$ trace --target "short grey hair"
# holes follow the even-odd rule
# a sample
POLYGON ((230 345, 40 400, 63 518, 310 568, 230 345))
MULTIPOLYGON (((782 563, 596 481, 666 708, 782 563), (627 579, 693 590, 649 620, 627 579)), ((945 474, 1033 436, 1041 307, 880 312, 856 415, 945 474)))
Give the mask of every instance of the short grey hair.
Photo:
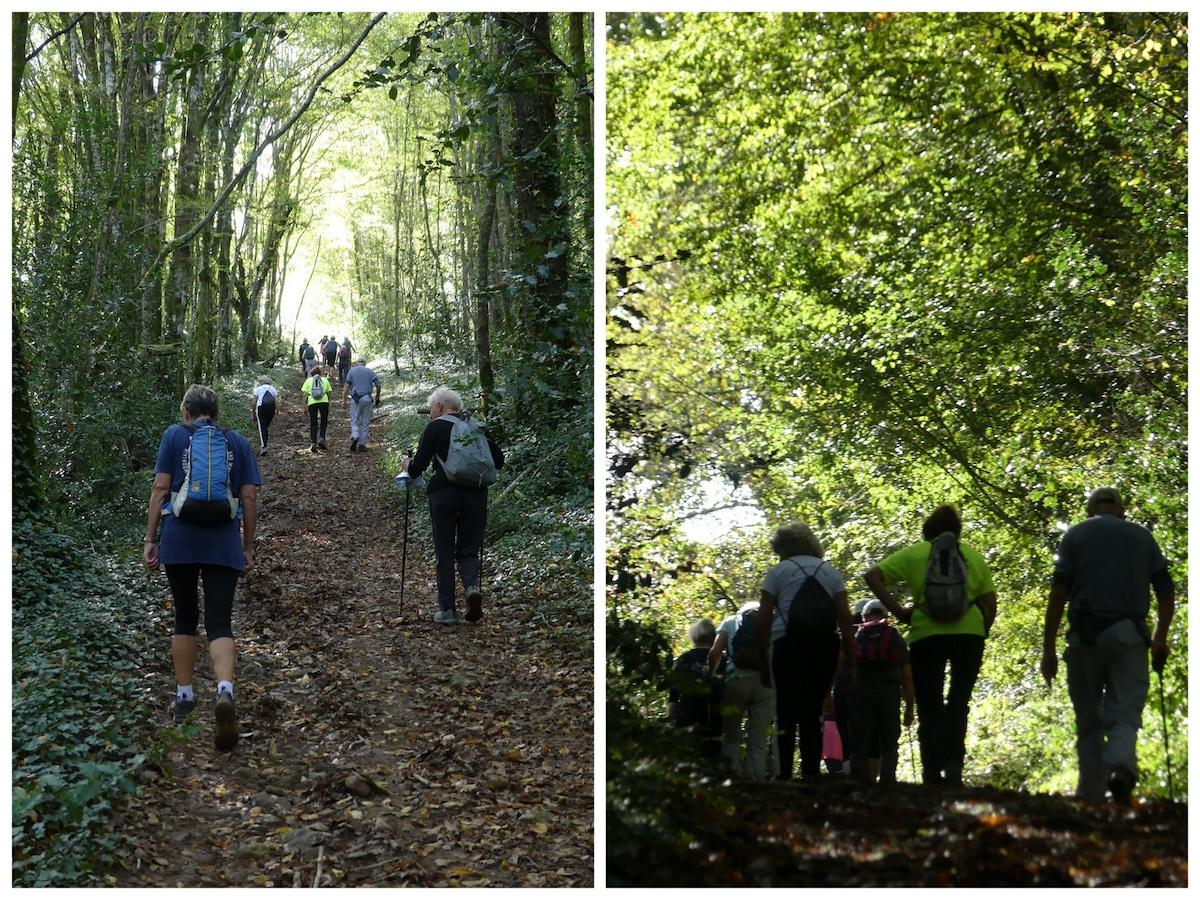
POLYGON ((711 647, 715 640, 716 629, 714 624, 709 618, 703 618, 690 626, 688 632, 689 638, 694 646, 699 647, 711 647))
POLYGON ((458 392, 445 385, 441 385, 433 390, 428 399, 428 403, 430 408, 435 404, 439 403, 445 406, 449 411, 461 411, 463 407, 462 399, 458 392))
POLYGON ((181 402, 181 409, 185 410, 194 418, 206 416, 216 419, 219 414, 219 399, 216 393, 208 386, 199 384, 192 384, 186 391, 181 402))
POLYGON ((259 379, 259 385, 271 385, 273 384, 271 376, 268 374, 263 374, 259 379))
POLYGON ((771 548, 782 560, 798 555, 804 555, 820 558, 824 558, 824 549, 821 544, 808 525, 801 520, 778 528, 771 539, 771 548))

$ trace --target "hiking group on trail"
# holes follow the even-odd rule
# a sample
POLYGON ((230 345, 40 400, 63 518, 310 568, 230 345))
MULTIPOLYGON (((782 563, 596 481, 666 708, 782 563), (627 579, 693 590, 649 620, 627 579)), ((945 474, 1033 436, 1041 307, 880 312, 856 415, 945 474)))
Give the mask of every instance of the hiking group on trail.
POLYGON ((339 343, 334 335, 323 335, 317 345, 310 345, 304 337, 299 347, 298 355, 301 367, 306 377, 312 374, 313 368, 324 362, 326 369, 331 373, 337 368, 339 383, 344 383, 346 373, 350 369, 353 344, 347 336, 339 343))
MULTIPOLYGON (((232 610, 238 579, 253 568, 258 489, 263 483, 253 450, 243 435, 220 425, 218 395, 206 385, 190 385, 180 404, 181 422, 168 426, 161 439, 148 508, 142 560, 149 569, 164 567, 176 614, 171 648, 177 686, 170 710, 175 722, 181 724, 196 707, 193 677, 198 650, 199 584, 203 583, 205 629, 217 691, 214 706, 216 749, 233 750, 239 739, 234 693, 236 650, 232 627, 232 610)), ((486 516, 487 489, 503 464, 503 452, 464 410, 460 395, 443 385, 429 395, 429 418, 416 455, 401 462, 408 475, 405 501, 424 469, 432 468, 428 491, 437 563, 438 607, 434 622, 455 624, 455 564, 464 585, 468 622, 482 619, 481 552, 486 516)), ((343 407, 351 396, 351 451, 365 451, 371 411, 380 400, 380 380, 360 359, 343 386, 343 407)), ((311 450, 324 449, 331 385, 318 366, 310 366, 302 390, 307 399, 311 450)), ((261 457, 267 454, 269 427, 278 407, 278 392, 266 374, 252 393, 251 412, 259 433, 261 457)))
MULTIPOLYGON (((823 547, 808 525, 801 521, 775 530, 770 546, 780 561, 766 573, 758 601, 747 603, 717 626, 703 618, 688 629, 693 646, 675 661, 667 716, 697 736, 704 756, 720 757, 726 769, 754 779, 792 779, 797 746, 801 779, 818 778, 823 757, 830 770, 868 783, 895 783, 904 701, 903 727, 916 723, 922 784, 961 786, 970 702, 998 605, 991 572, 982 554, 961 541, 962 521, 955 507, 941 505, 923 523, 921 540, 887 555, 862 575, 874 598, 850 605, 844 577, 824 558, 823 547), (906 584, 913 602, 902 606, 891 589, 906 584), (907 627, 903 637, 890 620, 907 627)), ((1087 519, 1066 531, 1056 562, 1046 619, 1041 672, 1049 684, 1057 672, 1057 635, 1064 610, 1068 619, 1066 650, 1069 694, 1075 715, 1079 764, 1078 798, 1126 802, 1137 782, 1136 741, 1149 686, 1147 647, 1160 678, 1168 656, 1167 634, 1174 610, 1174 585, 1160 549, 1148 529, 1127 521, 1119 492, 1101 487, 1088 496, 1087 519), (1157 600, 1157 624, 1152 636, 1146 626, 1151 588, 1157 600)))

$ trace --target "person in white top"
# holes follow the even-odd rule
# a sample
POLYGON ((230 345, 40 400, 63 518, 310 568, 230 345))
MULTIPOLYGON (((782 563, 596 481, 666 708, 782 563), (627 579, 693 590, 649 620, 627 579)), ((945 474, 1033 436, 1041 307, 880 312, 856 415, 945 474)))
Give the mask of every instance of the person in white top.
POLYGON ((278 401, 278 391, 273 385, 270 375, 265 374, 260 377, 258 386, 254 389, 251 406, 252 417, 256 423, 261 445, 259 457, 267 455, 268 443, 268 429, 277 411, 278 401))

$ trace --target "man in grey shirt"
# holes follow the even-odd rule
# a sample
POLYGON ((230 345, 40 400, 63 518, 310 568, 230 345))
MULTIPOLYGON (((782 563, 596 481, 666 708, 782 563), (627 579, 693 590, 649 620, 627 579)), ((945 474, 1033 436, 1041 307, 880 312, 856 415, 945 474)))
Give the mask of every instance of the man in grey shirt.
POLYGON ((1127 802, 1137 781, 1136 742, 1149 685, 1147 644, 1156 670, 1161 674, 1168 655, 1167 633, 1174 611, 1174 586, 1165 559, 1152 534, 1142 526, 1126 521, 1121 496, 1113 487, 1094 490, 1086 503, 1089 518, 1066 531, 1057 557, 1045 623, 1041 672, 1049 685, 1057 673, 1056 638, 1063 612, 1067 607, 1068 624, 1066 653, 1068 688, 1076 719, 1079 772, 1077 795, 1084 800, 1102 801, 1106 784, 1115 802, 1127 802), (1146 625, 1151 585, 1157 599, 1156 629, 1151 637, 1146 625))
POLYGON ((350 399, 350 423, 351 433, 350 452, 360 451, 366 453, 369 424, 374 407, 380 400, 381 383, 377 375, 365 364, 365 360, 360 358, 346 376, 343 388, 342 406, 346 407, 347 395, 350 399), (375 396, 372 401, 372 388, 375 396))

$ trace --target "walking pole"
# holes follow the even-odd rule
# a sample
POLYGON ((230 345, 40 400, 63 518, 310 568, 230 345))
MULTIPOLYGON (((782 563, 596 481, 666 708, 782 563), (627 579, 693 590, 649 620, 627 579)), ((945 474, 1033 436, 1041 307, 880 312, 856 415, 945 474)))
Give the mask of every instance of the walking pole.
POLYGON ((912 767, 915 779, 919 782, 920 780, 920 774, 917 768, 915 757, 915 752, 913 746, 912 726, 908 726, 906 729, 908 733, 908 745, 910 749, 910 763, 912 767))
POLYGON ((1168 795, 1170 800, 1174 803, 1171 757, 1169 745, 1169 735, 1168 722, 1165 709, 1165 696, 1163 682, 1163 674, 1161 669, 1156 669, 1158 676, 1160 707, 1163 725, 1163 734, 1166 758, 1168 781, 1168 795))
MULTIPOLYGON (((396 484, 404 490, 405 498, 402 544, 402 558, 400 604, 399 614, 403 615, 403 606, 406 577, 406 559, 410 501, 412 479, 406 470, 396 476, 396 484)), ((406 457, 411 457, 411 453, 407 453, 406 457)))

